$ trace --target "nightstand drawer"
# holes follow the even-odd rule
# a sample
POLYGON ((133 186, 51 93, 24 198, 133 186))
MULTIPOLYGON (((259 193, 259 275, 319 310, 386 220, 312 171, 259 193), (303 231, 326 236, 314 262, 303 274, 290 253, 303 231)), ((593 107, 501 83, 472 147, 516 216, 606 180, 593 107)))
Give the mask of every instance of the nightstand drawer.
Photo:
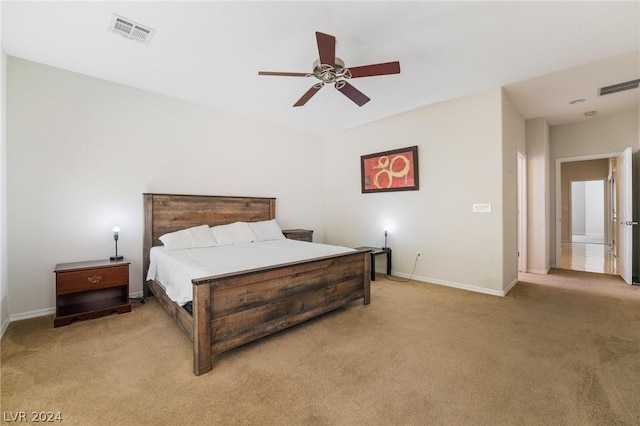
POLYGON ((128 264, 123 266, 103 268, 97 268, 86 270, 72 271, 56 274, 56 278, 57 294, 67 294, 82 291, 106 288, 117 286, 128 285, 128 264))

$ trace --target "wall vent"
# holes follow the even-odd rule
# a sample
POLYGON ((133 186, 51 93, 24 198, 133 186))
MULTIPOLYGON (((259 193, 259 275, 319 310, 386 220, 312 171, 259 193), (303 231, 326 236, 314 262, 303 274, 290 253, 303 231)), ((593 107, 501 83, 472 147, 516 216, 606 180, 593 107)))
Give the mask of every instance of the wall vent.
POLYGON ((599 96, 615 93, 627 90, 638 88, 640 84, 640 79, 636 79, 631 81, 620 83, 605 87, 599 88, 599 96))
POLYGON ((114 14, 111 21, 110 30, 115 33, 127 38, 141 42, 147 45, 155 32, 155 30, 132 21, 126 18, 124 18, 116 14, 114 14))

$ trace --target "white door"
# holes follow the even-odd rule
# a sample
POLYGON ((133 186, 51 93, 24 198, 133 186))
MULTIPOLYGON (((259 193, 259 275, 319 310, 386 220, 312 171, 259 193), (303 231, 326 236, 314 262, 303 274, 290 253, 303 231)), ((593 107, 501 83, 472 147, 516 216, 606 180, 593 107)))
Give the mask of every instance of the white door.
POLYGON ((621 276, 627 284, 632 284, 632 239, 633 231, 632 202, 632 149, 629 147, 618 157, 620 174, 620 211, 618 215, 620 228, 620 255, 618 258, 618 270, 621 276))

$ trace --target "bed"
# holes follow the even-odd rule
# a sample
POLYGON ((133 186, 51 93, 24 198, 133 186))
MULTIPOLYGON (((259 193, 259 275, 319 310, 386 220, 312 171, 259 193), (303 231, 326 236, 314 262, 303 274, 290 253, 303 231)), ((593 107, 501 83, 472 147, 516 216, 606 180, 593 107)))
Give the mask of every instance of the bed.
POLYGON ((236 222, 255 222, 275 219, 275 198, 156 194, 144 194, 143 278, 145 296, 154 295, 193 343, 193 369, 196 376, 212 370, 212 356, 300 323, 362 299, 365 305, 370 304, 370 256, 368 250, 357 250, 235 272, 192 278, 192 314, 170 299, 165 292, 163 284, 155 280, 147 280, 152 247, 162 245, 159 237, 165 234, 205 224, 211 226, 230 224, 236 222))

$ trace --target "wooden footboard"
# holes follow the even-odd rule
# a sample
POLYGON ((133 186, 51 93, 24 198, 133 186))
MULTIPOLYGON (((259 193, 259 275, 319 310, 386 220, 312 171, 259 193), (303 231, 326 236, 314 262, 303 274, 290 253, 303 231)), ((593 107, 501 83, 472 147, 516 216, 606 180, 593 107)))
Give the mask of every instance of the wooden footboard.
POLYGON ((318 316, 362 298, 365 305, 370 303, 370 256, 366 250, 351 253, 324 257, 304 262, 298 262, 267 268, 261 268, 243 272, 193 280, 194 288, 193 317, 194 373, 198 375, 212 370, 212 355, 222 352, 318 316))
POLYGON ((147 281, 145 288, 145 297, 149 296, 149 291, 154 295, 184 333, 188 336, 190 340, 193 340, 193 317, 187 310, 181 307, 170 299, 166 294, 162 286, 155 281, 147 281))

